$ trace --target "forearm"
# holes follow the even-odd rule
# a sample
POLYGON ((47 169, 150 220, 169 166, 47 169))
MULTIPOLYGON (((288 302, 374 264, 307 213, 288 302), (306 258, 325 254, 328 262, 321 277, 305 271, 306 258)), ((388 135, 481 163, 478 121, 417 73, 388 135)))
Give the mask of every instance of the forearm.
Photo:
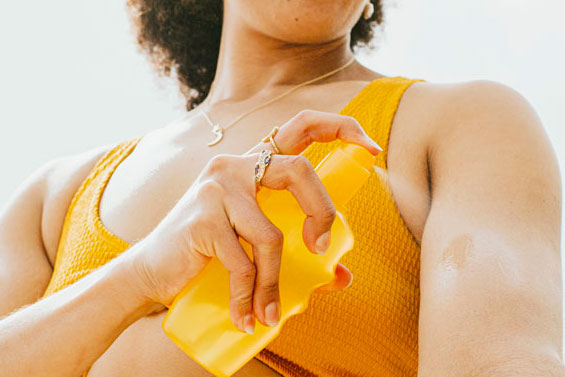
POLYGON ((426 366, 418 368, 418 377, 520 377, 524 376, 541 377, 565 377, 565 367, 559 355, 552 354, 541 348, 537 354, 531 353, 525 355, 512 352, 507 352, 507 356, 498 358, 486 355, 482 360, 476 360, 471 366, 468 359, 452 362, 426 366))
MULTIPOLYGON (((135 250, 131 250, 80 280, 64 289, 32 305, 26 307, 0 320, 0 368, 5 376, 77 376, 89 367, 131 323, 154 310, 155 305, 142 296, 137 277, 127 254, 135 250)), ((139 243, 131 248, 139 247, 139 243)))

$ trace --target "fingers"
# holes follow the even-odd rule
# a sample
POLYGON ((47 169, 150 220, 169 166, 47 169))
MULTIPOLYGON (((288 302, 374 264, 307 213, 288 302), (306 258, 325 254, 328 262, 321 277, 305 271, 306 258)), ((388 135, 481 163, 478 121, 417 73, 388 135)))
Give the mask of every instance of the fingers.
MULTIPOLYGON (((242 331, 253 333, 256 318, 265 325, 272 326, 276 325, 280 318, 279 274, 283 240, 283 235, 262 212, 256 201, 252 174, 258 154, 247 156, 222 156, 216 157, 201 180, 205 183, 200 190, 201 196, 207 193, 218 199, 222 207, 220 212, 207 208, 208 212, 214 212, 213 216, 205 216, 204 229, 212 229, 205 238, 212 241, 214 253, 230 273, 230 313, 233 323, 242 331), (239 242, 238 235, 252 245, 253 263, 239 242), (249 175, 240 173, 248 170, 249 175)), ((336 215, 336 211, 325 188, 306 157, 298 155, 273 155, 269 166, 262 180, 263 186, 278 190, 287 189, 296 199, 306 216, 303 229, 304 242, 310 251, 320 253, 326 252, 330 241, 330 230, 336 215)), ((324 289, 328 290, 337 289, 347 285, 349 275, 341 267, 335 271, 338 277, 336 281, 324 289)))
MULTIPOLYGON (((338 139, 363 146, 376 156, 383 149, 370 138, 356 119, 350 116, 311 110, 303 110, 296 115, 283 125, 273 139, 280 150, 280 154, 299 154, 315 141, 320 142, 329 142, 338 139)), ((269 142, 262 142, 246 153, 254 153, 258 152, 262 149, 273 149, 269 142)))
POLYGON ((253 301, 253 308, 257 319, 263 324, 269 326, 275 326, 280 318, 279 273, 283 242, 283 234, 262 212, 254 198, 241 198, 237 200, 231 200, 226 203, 226 210, 235 227, 236 232, 253 246, 254 261, 257 271, 255 282, 253 301))
POLYGON ((284 154, 299 154, 314 141, 323 142, 328 142, 338 139, 363 146, 375 155, 381 151, 380 147, 371 139, 370 139, 361 126, 353 117, 311 110, 304 110, 299 113, 289 121, 297 124, 295 129, 290 129, 293 127, 281 127, 277 135, 277 144, 284 154))
POLYGON ((262 179, 262 185, 266 187, 279 190, 286 189, 291 192, 306 215, 303 230, 303 239, 309 250, 322 255, 328 249, 330 242, 330 230, 336 215, 336 210, 325 188, 306 157, 299 155, 273 155, 270 165, 262 179))
POLYGON ((253 312, 253 296, 256 274, 256 268, 247 255, 239 242, 236 234, 225 217, 218 227, 218 233, 211 236, 214 241, 214 247, 217 257, 230 273, 230 311, 232 322, 242 331, 253 334, 255 322, 253 312))

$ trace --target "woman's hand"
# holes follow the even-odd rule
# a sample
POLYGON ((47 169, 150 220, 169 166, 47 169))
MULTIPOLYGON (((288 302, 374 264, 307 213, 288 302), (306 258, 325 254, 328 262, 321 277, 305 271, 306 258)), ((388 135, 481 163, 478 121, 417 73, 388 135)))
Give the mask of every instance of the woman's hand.
MULTIPOLYGON (((250 331, 254 326, 256 318, 265 325, 276 325, 280 316, 280 308, 278 284, 283 235, 264 215, 257 204, 253 170, 260 150, 270 148, 270 143, 261 143, 244 155, 219 155, 210 160, 196 180, 154 230, 141 241, 145 246, 136 250, 134 261, 146 298, 169 306, 177 294, 207 263, 210 258, 217 257, 230 273, 230 311, 233 323, 242 331, 250 331), (238 240, 239 235, 252 245, 254 262, 249 259, 238 240)), ((281 153, 274 155, 261 183, 266 187, 274 189, 287 189, 292 193, 307 216, 304 224, 303 239, 310 252, 323 253, 329 246, 331 226, 335 217, 335 209, 325 189, 308 160, 298 154, 314 141, 329 142, 337 138, 363 146, 376 155, 380 150, 379 146, 369 138, 355 119, 348 116, 307 110, 301 112, 282 126, 275 139, 281 153)), ((338 272, 339 281, 348 281, 349 274, 342 267, 338 272)))

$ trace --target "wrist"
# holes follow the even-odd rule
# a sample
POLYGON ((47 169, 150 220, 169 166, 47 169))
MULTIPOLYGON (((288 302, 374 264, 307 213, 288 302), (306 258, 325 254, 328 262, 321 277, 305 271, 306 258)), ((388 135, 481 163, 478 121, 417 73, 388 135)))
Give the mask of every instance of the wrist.
POLYGON ((126 251, 121 257, 119 263, 115 266, 119 284, 126 288, 125 293, 130 304, 137 308, 137 310, 144 315, 147 315, 162 309, 162 305, 153 299, 147 283, 147 275, 144 270, 138 256, 139 252, 144 246, 141 240, 126 251))

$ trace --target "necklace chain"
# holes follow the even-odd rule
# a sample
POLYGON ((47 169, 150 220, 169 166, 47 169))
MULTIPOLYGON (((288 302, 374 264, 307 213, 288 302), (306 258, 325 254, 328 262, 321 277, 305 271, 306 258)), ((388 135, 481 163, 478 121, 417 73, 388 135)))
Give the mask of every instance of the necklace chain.
POLYGON ((291 88, 285 92, 264 103, 256 106, 240 115, 230 122, 225 127, 221 127, 219 124, 214 124, 203 109, 200 109, 200 111, 212 128, 212 133, 215 133, 216 138, 206 145, 211 146, 218 144, 223 139, 223 135, 225 131, 253 112, 274 102, 296 90, 301 87, 323 79, 344 69, 355 61, 355 57, 354 57, 342 66, 334 70, 312 79, 297 85, 291 88))

